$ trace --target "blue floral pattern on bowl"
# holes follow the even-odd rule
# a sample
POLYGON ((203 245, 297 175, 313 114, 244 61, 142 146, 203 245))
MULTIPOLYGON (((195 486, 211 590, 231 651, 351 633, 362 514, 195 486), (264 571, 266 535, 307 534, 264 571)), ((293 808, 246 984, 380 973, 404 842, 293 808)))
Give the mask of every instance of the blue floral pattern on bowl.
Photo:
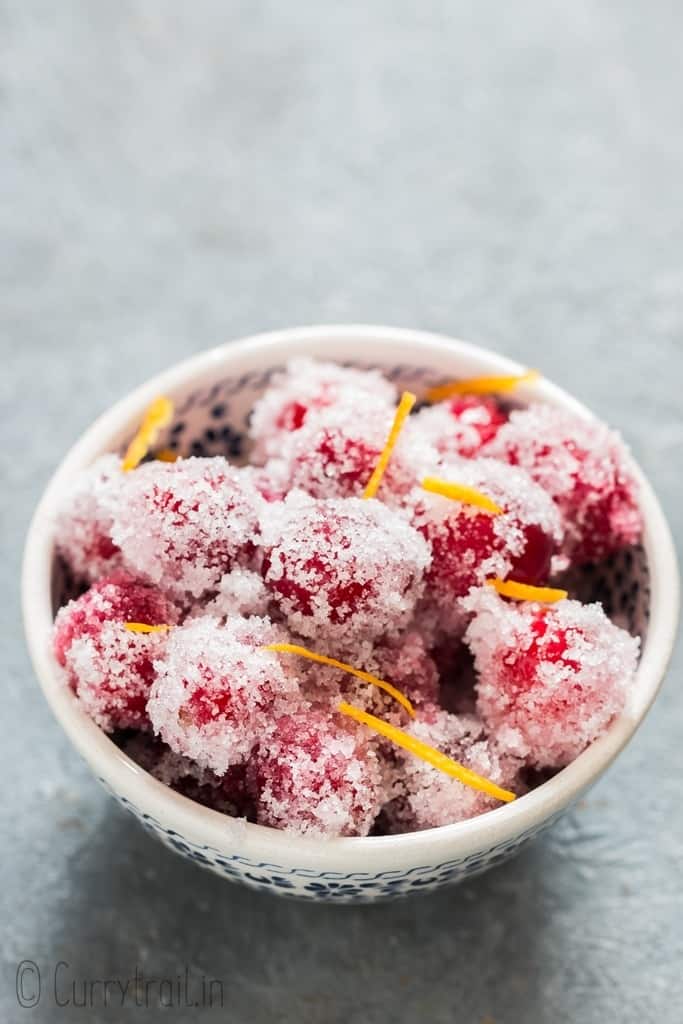
POLYGON ((125 797, 115 792, 101 776, 98 781, 116 798, 120 805, 133 814, 144 827, 175 852, 231 881, 240 882, 250 887, 308 900, 338 902, 368 902, 390 899, 422 891, 430 891, 447 884, 453 884, 481 873, 513 856, 532 838, 548 828, 558 819, 559 813, 547 820, 539 827, 524 832, 512 839, 467 857, 449 860, 435 865, 419 865, 406 870, 389 870, 373 874, 357 871, 348 873, 329 871, 317 872, 307 867, 287 866, 265 861, 255 861, 238 854, 229 855, 212 847, 195 843, 142 810, 125 797))

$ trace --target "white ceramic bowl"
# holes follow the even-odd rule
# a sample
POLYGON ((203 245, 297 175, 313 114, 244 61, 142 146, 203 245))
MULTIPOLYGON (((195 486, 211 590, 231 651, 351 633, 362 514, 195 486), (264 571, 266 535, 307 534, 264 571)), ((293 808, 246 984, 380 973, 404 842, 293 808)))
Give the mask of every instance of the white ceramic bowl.
MULTIPOLYGON (((66 733, 103 785, 165 844, 230 880, 310 899, 372 900, 436 887, 482 871, 512 854, 519 846, 555 821, 602 773, 633 735, 660 688, 675 638, 678 614, 678 578, 675 554, 668 526, 652 489, 639 472, 645 531, 643 552, 630 552, 618 563, 598 568, 587 580, 587 588, 643 636, 643 649, 630 706, 602 737, 559 774, 524 797, 471 820, 418 833, 386 837, 314 840, 230 819, 169 790, 126 757, 84 713, 60 678, 51 652, 51 630, 58 585, 51 523, 57 503, 76 473, 105 451, 119 450, 132 435, 147 404, 162 392, 176 400, 176 439, 185 451, 225 451, 226 442, 239 455, 248 412, 272 371, 297 354, 380 368, 400 385, 422 393, 426 387, 447 378, 518 373, 522 367, 491 352, 450 338, 413 331, 371 326, 336 326, 285 330, 230 343, 197 356, 166 371, 123 399, 94 423, 62 461, 37 508, 27 539, 23 573, 23 604, 26 632, 33 663, 46 697, 66 733)), ((544 379, 520 392, 521 401, 533 397, 590 417, 589 411, 560 389, 544 379)))

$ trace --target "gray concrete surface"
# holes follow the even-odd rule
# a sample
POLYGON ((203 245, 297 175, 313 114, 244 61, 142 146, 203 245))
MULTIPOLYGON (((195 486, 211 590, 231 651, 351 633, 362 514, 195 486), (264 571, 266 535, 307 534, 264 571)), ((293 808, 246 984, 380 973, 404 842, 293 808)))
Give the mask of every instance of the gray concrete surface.
POLYGON ((230 886, 163 850, 105 796, 69 747, 43 701, 25 655, 17 598, 20 550, 31 510, 55 462, 93 417, 127 389, 177 358, 246 332, 303 322, 374 321, 444 330, 479 341, 539 366, 623 430, 662 495, 680 544, 683 341, 682 6, 677 2, 517 0, 515 4, 393 0, 332 4, 202 0, 198 3, 17 0, 0 4, 0 247, 2 634, 3 638, 1 856, 1 1021, 227 1020, 231 1022, 497 1024, 679 1024, 683 1017, 679 980, 683 945, 681 777, 683 773, 681 651, 658 703, 633 744, 580 808, 513 863, 456 890, 369 909, 292 904, 230 886), (127 978, 137 966, 149 977, 204 976, 224 982, 224 1010, 103 1008, 100 994, 88 1010, 55 1006, 51 972, 62 959, 66 980, 127 978), (21 959, 36 961, 45 977, 41 1001, 34 1011, 17 1007, 14 974, 21 959))

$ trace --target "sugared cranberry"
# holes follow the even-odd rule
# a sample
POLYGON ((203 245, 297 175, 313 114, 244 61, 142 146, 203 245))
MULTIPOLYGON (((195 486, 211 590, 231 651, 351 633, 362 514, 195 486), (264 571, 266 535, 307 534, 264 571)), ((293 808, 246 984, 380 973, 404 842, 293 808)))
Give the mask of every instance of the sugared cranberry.
POLYGON ((123 572, 119 572, 96 583, 84 594, 61 609, 56 616, 53 642, 56 659, 67 670, 68 680, 85 709, 104 730, 148 726, 146 704, 155 675, 153 661, 162 654, 166 641, 166 633, 133 633, 126 630, 124 624, 130 622, 152 625, 173 625, 178 619, 178 611, 162 593, 123 572))
POLYGON ((248 566, 254 554, 258 519, 263 502, 249 474, 217 456, 212 458, 188 458, 171 463, 149 462, 124 475, 111 509, 113 517, 112 536, 130 567, 179 599, 188 596, 197 598, 215 590, 222 576, 235 566, 248 566))
POLYGON ((482 447, 493 440, 501 426, 507 421, 507 414, 495 399, 485 396, 463 395, 420 409, 411 423, 411 429, 422 433, 425 439, 444 457, 455 457, 472 458, 481 454, 482 447))
POLYGON ((55 528, 56 548, 67 564, 74 578, 79 581, 91 582, 122 567, 122 559, 119 549, 112 539, 112 517, 103 500, 107 494, 116 495, 121 479, 120 460, 116 455, 108 454, 100 457, 74 481, 67 500, 62 504, 57 517, 55 528))
MULTIPOLYGON (((425 644, 423 637, 417 630, 410 628, 393 640, 359 641, 351 654, 354 668, 362 670, 393 686, 416 707, 436 703, 439 698, 439 671, 425 644)), ((305 692, 314 700, 325 697, 332 705, 342 698, 367 711, 401 726, 406 722, 407 714, 405 707, 393 696, 380 687, 336 668, 313 664, 306 672, 308 679, 305 692)))
POLYGON ((625 546, 637 543, 641 535, 642 523, 637 501, 637 487, 628 453, 619 436, 597 421, 579 418, 565 411, 548 406, 537 405, 514 413, 486 449, 486 454, 522 468, 553 498, 562 514, 565 528, 564 551, 574 564, 597 561, 625 546))
POLYGON ((322 410, 360 405, 365 408, 370 404, 390 409, 396 402, 396 389, 377 371, 363 371, 330 363, 318 362, 304 358, 292 359, 285 371, 275 376, 262 396, 255 404, 250 419, 250 435, 254 442, 254 460, 260 462, 281 454, 282 445, 287 436, 300 430, 311 418, 322 410))
POLYGON ((256 804, 257 821, 262 824, 315 836, 350 836, 367 834, 386 797, 383 786, 384 778, 381 762, 367 730, 326 709, 303 705, 275 719, 251 758, 248 770, 249 787, 256 804))
MULTIPOLYGON (((348 403, 325 410, 309 418, 301 429, 282 442, 279 455, 266 465, 278 478, 286 480, 288 489, 297 488, 317 498, 361 497, 384 448, 395 414, 395 409, 386 405, 370 404, 366 395, 356 395, 356 405, 348 403)), ((399 437, 381 483, 378 497, 390 504, 399 504, 421 475, 428 472, 438 457, 419 432, 405 430, 399 437)))
POLYGON ((471 487, 488 497, 503 510, 503 514, 494 514, 480 507, 423 491, 414 491, 413 522, 429 543, 433 560, 426 574, 426 601, 445 630, 458 633, 465 622, 458 601, 473 587, 492 577, 512 577, 518 581, 536 584, 546 579, 549 573, 552 553, 561 536, 560 519, 552 500, 524 473, 490 459, 477 459, 444 464, 439 473, 444 479, 471 487))
POLYGON ((429 562, 428 546, 402 515, 373 500, 349 499, 316 500, 294 494, 278 507, 270 506, 262 524, 264 548, 263 575, 266 584, 291 629, 307 637, 356 645, 361 641, 396 632, 407 624, 422 590, 424 572, 429 562))
POLYGON ((478 712, 504 749, 538 767, 561 767, 569 762, 594 740, 623 708, 628 688, 636 667, 639 641, 611 623, 599 604, 583 605, 569 599, 549 606, 532 603, 508 603, 486 587, 471 594, 463 603, 473 616, 465 637, 474 654, 478 678, 478 712))
POLYGON ((281 662, 277 654, 264 649, 266 644, 283 639, 267 619, 228 618, 224 624, 209 616, 192 620, 171 633, 162 659, 156 664, 157 675, 148 704, 148 712, 154 729, 172 750, 221 775, 232 765, 244 762, 274 713, 276 703, 298 693, 298 683, 288 663, 281 662))
MULTIPOLYGON (((400 770, 393 786, 394 798, 383 811, 389 831, 402 832, 442 826, 479 815, 500 805, 500 801, 445 774, 435 770, 425 761, 403 751, 398 751, 400 770)), ((521 761, 504 753, 489 735, 482 721, 476 715, 452 714, 433 706, 422 709, 407 728, 407 732, 428 745, 435 748, 481 776, 505 789, 514 791, 518 789, 521 761)))

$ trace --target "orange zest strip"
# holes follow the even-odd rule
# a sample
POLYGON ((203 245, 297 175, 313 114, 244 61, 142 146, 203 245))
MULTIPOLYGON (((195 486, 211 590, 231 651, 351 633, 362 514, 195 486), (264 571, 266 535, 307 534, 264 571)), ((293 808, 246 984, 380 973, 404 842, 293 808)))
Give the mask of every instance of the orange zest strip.
POLYGON ((406 391, 402 395, 385 445, 378 459, 377 463, 363 494, 363 499, 370 499, 375 497, 404 423, 408 417, 416 401, 416 395, 406 391))
POLYGON ((135 469, 146 455, 158 436, 159 432, 171 422, 174 408, 170 399, 162 396, 151 403, 144 415, 137 433, 130 443, 123 460, 121 468, 125 472, 135 469))
POLYGON ((155 460, 170 463, 177 461, 181 458, 179 453, 169 448, 165 448, 156 452, 154 456, 155 460))
POLYGON ((402 730, 381 719, 345 702, 338 704, 338 711, 360 723, 367 726, 409 752, 420 758, 439 770, 472 788, 505 802, 516 800, 516 795, 472 771, 441 752, 402 730))
POLYGON ((565 599, 569 596, 566 590, 547 587, 540 587, 524 584, 510 580, 495 579, 486 580, 488 585, 493 587, 502 596, 522 601, 532 601, 546 603, 554 603, 565 599))
POLYGON ((172 628, 170 625, 165 624, 153 625, 136 622, 126 622, 124 625, 125 630, 132 633, 145 634, 164 632, 172 628))
POLYGON ((414 718, 415 712, 412 704, 399 690, 390 684, 367 672, 357 669, 351 665, 312 651, 302 646, 286 643, 267 644, 264 649, 281 653, 289 653, 302 656, 312 661, 345 671, 368 683, 376 686, 390 695, 414 718))
POLYGON ((504 510, 483 493, 471 487, 433 477, 427 477, 422 480, 421 485, 425 490, 453 500, 479 507, 495 515, 502 514, 504 510))
POLYGON ((468 394, 475 394, 479 395, 495 393, 504 393, 512 391, 522 384, 533 382, 541 376, 539 371, 531 369, 519 375, 479 377, 449 382, 430 389, 425 396, 426 401, 434 403, 459 395, 468 394))

